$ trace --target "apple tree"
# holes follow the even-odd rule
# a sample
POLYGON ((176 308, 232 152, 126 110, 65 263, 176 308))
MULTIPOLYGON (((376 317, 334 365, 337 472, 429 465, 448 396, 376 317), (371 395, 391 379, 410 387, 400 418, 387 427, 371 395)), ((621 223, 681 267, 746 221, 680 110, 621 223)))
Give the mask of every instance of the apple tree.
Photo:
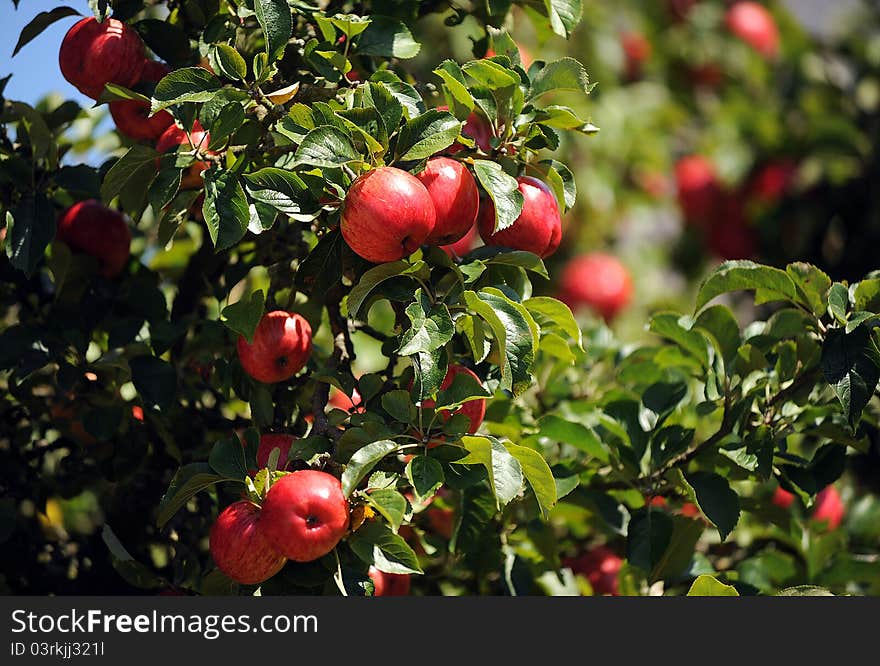
MULTIPOLYGON (((840 530, 842 500, 834 486, 855 454, 868 455, 876 435, 880 277, 837 282, 808 262, 773 268, 748 261, 725 262, 705 276, 690 313, 652 312, 647 341, 621 342, 604 323, 576 317, 569 308, 609 262, 574 272, 558 291, 544 261, 566 245, 577 195, 574 172, 557 158, 559 150, 589 151, 596 126, 584 112, 593 86, 583 65, 571 57, 532 60, 511 35, 512 15, 559 39, 571 37, 582 15, 581 2, 452 3, 188 0, 161 2, 92 0, 85 18, 66 6, 34 16, 15 49, 25 48, 51 22, 74 21, 58 50, 64 79, 109 112, 119 145, 97 166, 84 162, 73 132, 97 113, 70 101, 35 106, 2 98, 0 203, 5 219, 0 345, 3 487, 0 509, 5 585, 13 593, 129 593, 134 590, 211 594, 687 594, 773 593, 807 584, 844 592, 877 592, 878 574, 861 553, 860 532, 840 530), (730 293, 752 291, 756 308, 745 322, 730 307, 730 293)), ((620 305, 620 295, 595 306, 610 324, 620 305)))

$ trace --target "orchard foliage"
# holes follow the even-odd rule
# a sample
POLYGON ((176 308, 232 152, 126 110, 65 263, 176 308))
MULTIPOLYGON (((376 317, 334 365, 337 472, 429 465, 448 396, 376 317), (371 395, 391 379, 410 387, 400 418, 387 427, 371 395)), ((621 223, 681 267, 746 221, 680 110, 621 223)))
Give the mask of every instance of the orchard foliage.
MULTIPOLYGON (((584 12, 580 2, 474 3, 466 10, 441 2, 310 3, 293 0, 92 1, 88 2, 97 20, 121 20, 169 70, 156 81, 106 82, 96 104, 136 103, 145 117, 173 119, 160 138, 130 137, 99 168, 75 162, 70 129, 86 113, 74 102, 36 107, 3 98, 0 204, 6 223, 0 342, 3 490, 0 512, 5 584, 11 592, 115 592, 177 590, 200 594, 381 594, 392 589, 424 594, 709 594, 772 593, 809 583, 840 592, 877 593, 876 528, 866 519, 847 533, 811 510, 845 472, 849 453, 868 454, 877 429, 875 395, 880 373, 880 277, 838 282, 810 263, 775 268, 747 261, 724 262, 701 282, 692 313, 654 312, 646 341, 622 345, 602 323, 578 318, 553 293, 545 261, 556 249, 494 245, 460 252, 426 244, 398 260, 371 264, 339 229, 353 182, 388 166, 418 175, 436 155, 457 160, 479 184, 481 235, 515 239, 526 219, 521 177, 543 182, 563 214, 578 207, 576 174, 553 154, 591 150, 590 77, 571 56, 528 62, 509 32, 511 10, 540 33, 569 39, 584 12), (61 229, 66 210, 91 199, 125 215, 131 233, 130 256, 110 271, 93 232, 84 241, 61 229), (296 321, 295 367, 264 384, 242 355, 263 345, 261 320, 280 310, 296 321), (471 60, 431 59, 431 43, 463 29, 466 16, 478 29, 471 60), (301 507, 304 478, 319 478, 343 495, 325 518, 301 507), (756 316, 744 322, 729 293, 753 291, 756 316), (317 546, 301 536, 292 514, 308 525, 330 526, 317 546), (779 486, 793 496, 786 511, 773 501, 779 486)), ((39 14, 22 34, 17 51, 70 9, 39 14)))

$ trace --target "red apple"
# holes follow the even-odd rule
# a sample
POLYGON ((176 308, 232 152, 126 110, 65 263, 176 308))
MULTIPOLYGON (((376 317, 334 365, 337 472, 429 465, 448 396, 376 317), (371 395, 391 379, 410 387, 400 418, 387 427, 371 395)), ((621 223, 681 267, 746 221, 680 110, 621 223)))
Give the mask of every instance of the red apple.
POLYGON ((788 160, 780 160, 767 163, 758 170, 750 179, 747 189, 750 196, 764 204, 770 205, 776 203, 786 194, 790 187, 796 171, 796 167, 794 163, 788 160))
POLYGON ((237 344, 238 355, 242 366, 246 373, 258 381, 265 383, 273 383, 287 380, 301 370, 306 364, 310 356, 312 345, 312 332, 308 321, 298 314, 277 310, 265 314, 259 322, 251 343, 243 336, 239 337, 237 344))
MULTIPOLYGON (((117 100, 109 104, 110 112, 118 131, 128 137, 135 140, 155 140, 162 135, 168 127, 174 124, 174 118, 166 111, 161 111, 150 117, 150 107, 148 103, 135 100, 117 100)), ((156 83, 169 73, 170 69, 162 63, 148 59, 144 65, 140 81, 145 82, 156 83)))
POLYGON ((837 529, 844 518, 845 512, 845 506, 837 489, 833 486, 829 485, 817 494, 811 516, 813 520, 825 522, 828 528, 832 530, 837 529))
POLYGON ((609 595, 618 596, 618 575, 623 563, 622 559, 608 547, 603 545, 587 551, 575 558, 567 558, 562 562, 576 574, 580 574, 586 577, 596 595, 609 595))
POLYGON ((462 163, 447 157, 438 157, 428 160, 425 169, 415 176, 426 188, 435 208, 435 226, 424 242, 430 245, 447 245, 462 239, 475 224, 479 208, 479 193, 476 181, 470 172, 462 163))
POLYGON ((766 58, 771 59, 778 55, 780 44, 780 35, 772 14, 763 6, 757 2, 747 1, 740 1, 735 3, 726 12, 725 23, 730 31, 766 58))
POLYGON ((744 208, 745 195, 741 193, 723 194, 717 211, 707 233, 707 244, 710 250, 716 255, 726 260, 749 259, 754 257, 757 252, 758 241, 756 231, 749 223, 744 208))
POLYGON ((144 412, 142 407, 138 405, 133 405, 131 408, 132 417, 136 420, 143 422, 144 420, 144 412))
POLYGON ((455 258, 464 256, 474 249, 477 244, 480 240, 478 231, 475 224, 461 239, 451 244, 441 246, 441 249, 449 256, 455 258))
POLYGON ((717 89, 721 84, 724 78, 724 74, 720 66, 715 63, 707 63, 699 65, 693 66, 689 68, 690 79, 694 85, 711 89, 717 89))
POLYGON ((427 522, 434 533, 448 540, 451 539, 454 529, 455 517, 453 509, 435 507, 431 507, 425 511, 427 522))
POLYGON ((357 389, 354 389, 352 396, 349 396, 342 391, 334 387, 331 387, 328 402, 328 406, 350 412, 354 409, 359 412, 363 412, 364 408, 361 404, 361 397, 357 389))
POLYGON ((698 518, 702 516, 700 509, 694 503, 688 502, 684 502, 681 507, 679 513, 683 516, 691 518, 698 518))
MULTIPOLYGON (((486 400, 482 398, 465 402, 460 408, 453 410, 444 410, 441 414, 441 418, 444 422, 456 414, 461 414, 469 418, 470 424, 468 430, 469 434, 474 434, 479 428, 485 416, 486 408, 486 400)), ((456 376, 461 374, 468 375, 482 385, 480 378, 471 370, 461 365, 451 364, 441 384, 440 389, 445 390, 451 386, 456 376)), ((436 403, 433 399, 422 400, 422 407, 433 408, 436 403)))
POLYGON ((792 505, 795 499, 795 495, 792 493, 787 491, 780 486, 777 486, 772 499, 772 503, 784 509, 789 509, 792 505))
POLYGON ((263 582, 277 573, 285 564, 285 558, 276 551, 266 539, 258 527, 261 509, 250 501, 238 501, 228 506, 217 518, 210 531, 209 542, 211 554, 218 568, 229 577, 242 584, 254 584, 263 582))
POLYGON ((110 18, 99 24, 92 16, 80 20, 69 29, 62 42, 59 52, 59 64, 63 77, 84 94, 93 99, 98 99, 107 83, 113 83, 130 88, 139 81, 145 60, 144 45, 138 34, 121 21, 110 18))
POLYGON ((412 174, 394 167, 380 167, 358 177, 352 184, 344 199, 341 216, 341 228, 342 236, 354 252, 368 261, 378 263, 395 261, 410 255, 424 243, 434 228, 435 222, 434 204, 424 185, 412 174))
MULTIPOLYGON (((485 153, 490 153, 492 149, 491 145, 492 129, 488 121, 475 110, 469 114, 462 127, 461 133, 466 136, 474 140, 478 148, 485 153)), ((453 155, 466 148, 462 144, 455 142, 448 148, 444 152, 449 155, 453 155)), ((448 111, 449 107, 446 105, 436 106, 437 110, 448 111)))
POLYGON ((118 212, 104 206, 96 200, 86 200, 77 203, 67 209, 58 221, 56 237, 75 250, 90 255, 99 261, 101 273, 106 277, 111 278, 120 274, 128 262, 130 255, 131 232, 122 215, 118 212))
POLYGON ((480 235, 487 246, 502 246, 517 250, 529 251, 543 258, 550 256, 556 251, 561 240, 562 232, 560 209, 554 194, 546 184, 536 178, 528 176, 517 177, 519 191, 523 194, 524 202, 521 214, 510 227, 493 234, 495 222, 495 210, 493 202, 487 197, 481 203, 478 224, 480 235))
POLYGON ((675 175, 679 202, 686 221, 691 224, 702 225, 710 219, 716 210, 721 196, 721 189, 712 163, 707 159, 697 154, 679 159, 675 167, 675 175))
POLYGON ((629 273, 620 261, 614 256, 596 252, 574 258, 564 268, 560 282, 560 298, 573 309, 582 306, 592 309, 607 321, 613 320, 619 312, 630 303, 633 293, 633 285, 629 273))
POLYGON ((280 453, 277 465, 277 470, 287 470, 288 456, 295 437, 288 434, 267 434, 261 435, 256 457, 257 464, 260 469, 268 467, 270 455, 275 448, 279 449, 280 453))
POLYGON ((394 574, 383 572, 371 565, 368 572, 369 578, 373 581, 374 587, 373 596, 406 596, 410 594, 410 574, 394 574))
POLYGON ((621 42, 621 46, 624 54, 624 65, 625 77, 629 80, 634 80, 641 77, 644 64, 649 60, 652 52, 652 46, 650 41, 641 33, 632 31, 628 31, 621 34, 620 38, 621 42))
POLYGON ((345 534, 349 524, 349 505, 343 493, 339 479, 322 471, 310 470, 300 470, 283 477, 272 485, 265 498, 258 528, 280 553, 292 560, 300 562, 312 561, 332 551, 345 534))
MULTIPOLYGON (((211 151, 206 150, 211 141, 209 132, 205 131, 200 122, 196 119, 189 134, 176 124, 169 126, 161 135, 157 141, 155 148, 160 154, 176 149, 180 146, 185 146, 183 153, 197 151, 205 154, 215 154, 211 151)), ((210 168, 210 162, 204 161, 196 161, 189 168, 182 178, 181 189, 196 189, 202 187, 203 183, 202 172, 210 168)))

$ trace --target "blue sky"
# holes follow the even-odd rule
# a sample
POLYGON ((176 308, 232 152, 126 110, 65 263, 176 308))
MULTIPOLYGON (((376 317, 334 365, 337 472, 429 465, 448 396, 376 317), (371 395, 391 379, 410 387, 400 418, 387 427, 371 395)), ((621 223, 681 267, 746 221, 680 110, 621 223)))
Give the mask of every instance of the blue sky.
POLYGON ((67 17, 53 24, 27 45, 13 58, 12 53, 22 28, 40 12, 64 5, 77 9, 84 15, 91 15, 87 0, 22 0, 16 12, 10 0, 0 0, 0 78, 13 74, 4 94, 8 98, 32 104, 49 92, 58 92, 68 99, 76 100, 86 107, 93 103, 63 79, 59 68, 57 55, 62 39, 69 28, 79 19, 75 16, 67 17))

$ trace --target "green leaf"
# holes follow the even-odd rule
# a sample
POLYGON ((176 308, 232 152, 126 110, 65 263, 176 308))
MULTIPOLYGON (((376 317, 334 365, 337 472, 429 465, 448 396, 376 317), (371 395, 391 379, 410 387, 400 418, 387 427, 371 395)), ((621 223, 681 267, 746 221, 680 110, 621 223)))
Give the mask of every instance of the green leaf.
POLYGON ((208 102, 223 85, 217 77, 201 67, 186 67, 172 71, 160 80, 156 86, 151 103, 151 113, 153 114, 174 105, 186 102, 208 102))
POLYGON ((826 380, 833 387, 851 427, 855 428, 880 379, 880 353, 868 327, 863 324, 848 334, 841 328, 830 329, 822 348, 821 366, 826 380))
POLYGON ((351 494, 358 484, 373 468, 381 460, 387 455, 398 448, 397 444, 390 440, 381 440, 367 445, 355 452, 347 464, 342 476, 342 483, 343 493, 347 497, 351 494))
POLYGON ((494 203, 495 219, 494 233, 512 226, 522 212, 524 198, 518 187, 517 180, 505 172, 499 163, 487 160, 474 160, 474 170, 477 178, 494 203))
POLYGON ((658 382, 646 388, 642 397, 642 404, 648 409, 659 415, 663 415, 672 411, 684 398, 687 394, 687 385, 683 382, 670 383, 668 382, 658 382))
POLYGON ((880 311, 880 278, 864 279, 856 285, 854 292, 854 304, 855 310, 867 311, 876 313, 880 311))
POLYGON ((527 100, 533 101, 545 94, 557 91, 578 91, 588 95, 593 87, 590 83, 588 75, 582 64, 572 58, 567 57, 556 61, 548 63, 541 69, 533 79, 527 100))
POLYGON ((415 372, 414 383, 414 391, 419 400, 423 400, 437 392, 448 371, 448 358, 443 347, 431 352, 420 352, 410 357, 415 372))
POLYGON ((265 296, 262 290, 257 290, 251 294, 249 298, 243 296, 240 300, 225 307, 221 312, 221 320, 234 332, 244 336, 248 343, 252 343, 254 334, 264 311, 265 296))
POLYGON ((544 180, 551 186, 558 201, 564 204, 563 212, 570 210, 575 204, 577 196, 577 189, 575 177, 571 170, 565 164, 551 159, 538 162, 538 167, 544 169, 544 180))
POLYGON ((699 471, 682 476, 692 492, 694 500, 702 512, 717 528, 721 539, 725 540, 739 520, 740 510, 739 496, 731 488, 728 481, 723 477, 714 473, 699 471))
POLYGON ((407 508, 407 501, 400 493, 392 489, 378 489, 368 493, 367 497, 369 504, 381 514, 388 521, 391 526, 393 531, 397 531, 403 521, 407 508))
POLYGON ((446 389, 439 391, 435 405, 435 409, 453 409, 473 399, 484 399, 492 396, 477 379, 466 373, 460 373, 455 375, 451 384, 446 389))
POLYGON ((597 435, 592 429, 574 421, 568 420, 552 414, 546 414, 539 419, 539 437, 545 437, 556 442, 562 442, 574 447, 605 463, 609 462, 610 457, 608 452, 597 435))
POLYGON ((349 543, 353 551, 363 560, 367 563, 372 564, 379 570, 387 573, 402 574, 423 574, 416 555, 403 538, 393 532, 385 525, 376 521, 369 521, 349 537, 349 543))
POLYGON ((30 140, 34 160, 46 159, 51 170, 57 168, 58 156, 58 147, 55 138, 44 117, 40 112, 24 102, 11 101, 6 103, 13 113, 20 121, 30 140))
POLYGON ((734 587, 720 582, 714 576, 704 574, 698 576, 688 591, 687 596, 718 597, 735 597, 739 595, 734 587))
POLYGON ((389 392, 382 395, 381 402, 382 408, 394 419, 402 423, 410 423, 414 421, 417 415, 416 408, 411 399, 409 391, 401 389, 397 389, 389 392))
POLYGON ((520 493, 523 483, 523 470, 520 463, 507 449, 500 441, 494 438, 469 436, 464 436, 461 441, 462 445, 468 452, 466 456, 454 461, 454 464, 480 465, 484 466, 488 473, 490 485, 496 499, 496 504, 499 508, 509 503, 520 493))
POLYGON ((454 60, 445 60, 432 72, 442 79, 447 93, 446 97, 450 108, 458 119, 466 119, 474 107, 474 100, 467 86, 461 67, 454 60))
POLYGON ((244 59, 235 48, 227 44, 214 44, 211 49, 212 60, 216 63, 218 72, 229 79, 235 80, 244 81, 247 75, 247 65, 244 59))
POLYGON ((280 59, 284 52, 287 43, 291 37, 293 26, 291 9, 286 0, 254 0, 254 11, 261 28, 265 36, 266 46, 266 52, 271 62, 280 59))
POLYGON ((158 154, 152 147, 136 144, 130 148, 126 153, 113 164, 104 177, 101 189, 101 197, 103 201, 109 202, 121 193, 129 183, 149 183, 157 171, 156 159, 158 154))
POLYGON ((650 331, 673 342, 698 360, 703 368, 708 368, 709 362, 706 338, 696 332, 685 328, 681 323, 682 317, 676 313, 658 313, 652 317, 650 324, 650 331))
POLYGON ((6 253, 12 265, 31 277, 45 254, 45 250, 55 235, 56 229, 55 212, 51 204, 44 194, 40 193, 36 195, 26 194, 13 209, 6 211, 6 220, 7 236, 5 244, 6 253))
POLYGON ((426 294, 420 289, 416 295, 416 301, 410 304, 406 309, 406 313, 412 325, 401 335, 401 345, 398 352, 401 356, 408 356, 418 353, 428 353, 436 350, 445 345, 452 339, 454 332, 454 325, 447 306, 441 302, 432 306, 426 294))
POLYGON ((836 596, 825 588, 809 585, 800 585, 786 588, 778 592, 775 596, 791 596, 795 597, 808 596, 836 596))
POLYGON ((293 172, 273 167, 267 167, 253 173, 243 175, 247 191, 252 199, 270 206, 282 213, 300 221, 311 221, 320 211, 320 207, 313 197, 307 184, 293 172))
POLYGON ((358 318, 362 315, 361 311, 371 293, 381 284, 385 281, 395 277, 413 274, 422 270, 426 266, 423 261, 412 264, 401 260, 381 264, 370 269, 363 274, 357 285, 352 289, 347 298, 347 307, 348 315, 353 318, 358 318))
POLYGON ((578 349, 583 349, 581 330, 568 306, 555 298, 545 297, 534 297, 523 301, 523 304, 541 326, 543 330, 548 327, 555 327, 562 331, 570 338, 576 342, 578 349))
POLYGON ((445 481, 445 477, 442 466, 436 459, 425 455, 417 455, 410 460, 405 469, 405 474, 413 488, 418 502, 433 495, 445 481))
POLYGON ((170 483, 158 506, 157 524, 160 529, 164 527, 173 516, 194 496, 199 492, 219 482, 225 480, 222 476, 215 474, 210 465, 206 463, 193 463, 178 469, 170 483))
POLYGON ((420 46, 414 39, 408 27, 396 19, 383 16, 370 16, 371 23, 360 35, 356 42, 355 52, 362 55, 407 59, 415 57, 420 52, 420 46))
POLYGON ((205 190, 202 212, 212 241, 217 251, 228 249, 240 241, 246 233, 250 217, 247 199, 237 175, 230 171, 219 171, 215 167, 204 172, 205 190))
POLYGON ((696 546, 705 529, 702 521, 680 516, 673 516, 673 532, 668 546, 661 557, 654 566, 650 574, 651 581, 675 579, 679 577, 687 570, 693 559, 696 546))
POLYGON ((51 10, 39 12, 22 30, 12 53, 13 58, 21 49, 21 48, 31 41, 44 31, 50 25, 63 18, 74 15, 79 15, 78 10, 65 6, 61 6, 51 10))
POLYGON ((174 366, 159 358, 149 355, 134 357, 129 360, 133 382, 140 395, 149 403, 154 404, 163 409, 170 407, 175 402, 177 378, 174 366))
POLYGON ((648 573, 655 569, 661 561, 664 554, 670 546, 674 529, 672 517, 665 512, 645 509, 641 509, 633 513, 627 528, 627 553, 626 558, 628 562, 648 573))
POLYGON ((519 75, 514 71, 490 59, 481 59, 467 62, 462 67, 463 73, 473 79, 479 84, 493 91, 506 88, 511 88, 519 85, 520 81, 519 75))
POLYGON ((552 30, 561 37, 568 38, 580 21, 582 12, 582 4, 581 0, 543 0, 543 12, 549 19, 552 30))
POLYGON ((401 160, 420 160, 431 156, 452 145, 459 135, 461 128, 461 123, 449 112, 432 109, 408 121, 400 130, 396 150, 401 160))
POLYGON ((549 517, 549 513, 557 501, 556 481, 550 468, 541 454, 528 447, 516 445, 509 445, 508 450, 519 462, 525 477, 534 492, 545 521, 549 517))
POLYGON ((828 275, 816 267, 805 262, 797 262, 788 265, 785 270, 796 286, 800 302, 805 305, 818 317, 824 314, 827 308, 828 294, 832 282, 828 275))
POLYGON ((695 311, 698 311, 711 300, 721 294, 741 290, 757 290, 763 293, 766 300, 777 300, 792 301, 796 299, 797 293, 794 282, 786 272, 779 269, 761 265, 751 261, 726 261, 718 267, 704 280, 699 289, 695 311))
POLYGON ((367 29, 372 21, 369 17, 360 16, 352 14, 337 14, 329 19, 330 23, 341 31, 348 38, 355 37, 367 29))
POLYGON ((847 287, 841 283, 836 282, 832 284, 828 294, 828 311, 838 322, 842 324, 846 323, 846 315, 849 304, 849 295, 847 287))
POLYGON ((722 305, 714 305, 704 309, 699 315, 693 325, 692 330, 700 330, 706 333, 715 348, 728 366, 735 357, 742 342, 738 322, 730 309, 722 305))
POLYGON ((159 19, 146 19, 135 22, 132 26, 142 38, 148 47, 160 58, 173 65, 184 64, 190 56, 191 52, 189 39, 181 26, 159 19))
POLYGON ((182 180, 182 170, 174 166, 176 156, 168 154, 160 158, 160 168, 150 184, 148 192, 148 199, 154 214, 158 218, 162 216, 165 207, 169 205, 177 194, 182 180))
POLYGON ((243 124, 245 120, 245 112, 241 103, 237 101, 233 101, 224 105, 217 116, 210 125, 210 142, 208 146, 209 149, 217 149, 223 147, 227 138, 235 133, 243 124))
POLYGON ((304 138, 297 150, 295 156, 296 163, 322 168, 330 168, 361 160, 361 156, 357 151, 348 136, 341 130, 332 126, 324 125, 309 132, 304 138))
POLYGON ((245 449, 237 435, 233 435, 229 437, 218 441, 213 445, 209 457, 208 462, 212 469, 220 475, 228 479, 243 480, 248 474, 248 467, 245 457, 245 449))

